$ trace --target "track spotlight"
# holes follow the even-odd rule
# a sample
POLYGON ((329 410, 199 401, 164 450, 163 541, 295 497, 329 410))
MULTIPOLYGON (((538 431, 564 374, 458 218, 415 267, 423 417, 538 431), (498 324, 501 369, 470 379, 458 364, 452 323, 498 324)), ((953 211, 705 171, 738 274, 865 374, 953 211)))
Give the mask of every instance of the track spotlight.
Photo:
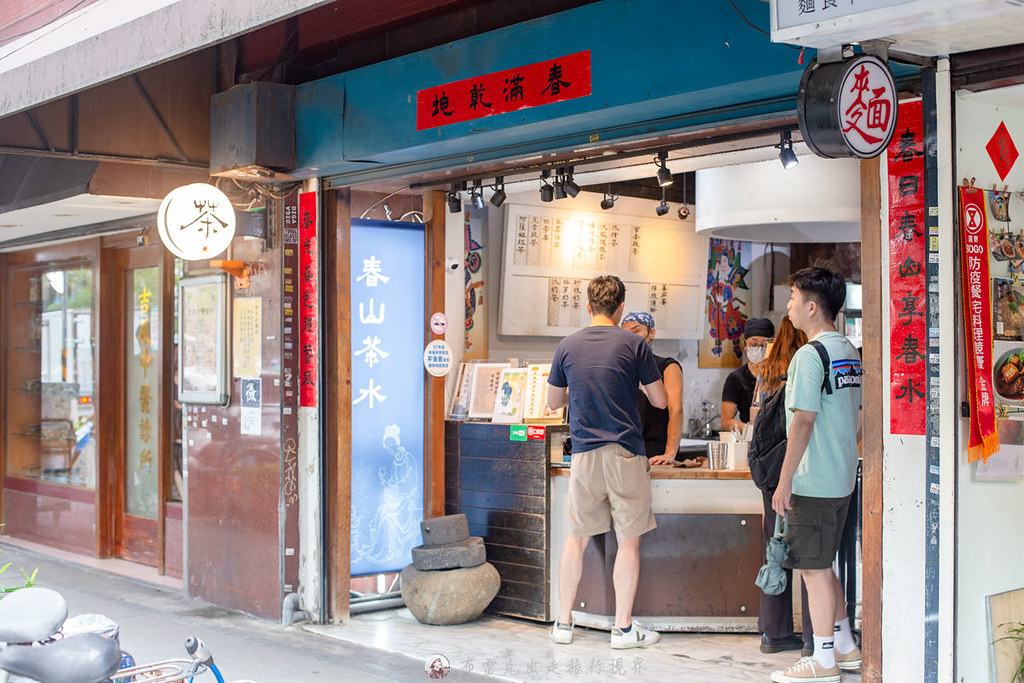
POLYGON ((780 143, 775 147, 780 150, 779 155, 780 161, 786 170, 793 168, 800 163, 793 149, 793 143, 791 137, 791 132, 787 130, 782 132, 780 136, 780 143))
POLYGON ((609 210, 613 208, 617 199, 617 198, 611 191, 611 186, 609 183, 607 190, 604 194, 604 196, 600 204, 601 210, 609 210))
POLYGON ((458 192, 452 191, 447 192, 447 200, 448 208, 451 213, 461 213, 462 209, 462 203, 458 192))
POLYGON ((494 192, 490 199, 491 204, 496 207, 500 207, 503 204, 507 197, 504 187, 504 182, 503 177, 495 177, 495 185, 493 186, 494 192))
POLYGON ((658 185, 661 187, 666 187, 672 185, 673 181, 673 176, 671 172, 667 167, 667 159, 668 153, 665 151, 660 151, 655 161, 658 167, 657 176, 658 185))
POLYGON ((485 206, 482 190, 481 181, 480 179, 474 181, 474 185, 470 195, 473 207, 478 210, 482 210, 485 206))
POLYGON ((566 194, 570 197, 574 198, 580 193, 580 186, 573 180, 574 171, 574 167, 569 167, 567 175, 563 183, 563 187, 566 194))
POLYGON ((662 191, 662 197, 661 202, 656 208, 656 214, 660 217, 665 215, 669 212, 670 208, 666 201, 665 194, 665 190, 663 186, 662 191))
POLYGON ((554 198, 558 200, 566 198, 567 194, 565 188, 565 169, 560 167, 557 170, 556 178, 554 184, 554 198))
POLYGON ((686 220, 690 215, 690 210, 686 204, 683 204, 678 210, 677 214, 680 220, 686 220))
POLYGON ((550 171, 544 170, 541 174, 541 179, 540 196, 542 202, 552 202, 554 198, 554 188, 547 181, 550 176, 550 171))

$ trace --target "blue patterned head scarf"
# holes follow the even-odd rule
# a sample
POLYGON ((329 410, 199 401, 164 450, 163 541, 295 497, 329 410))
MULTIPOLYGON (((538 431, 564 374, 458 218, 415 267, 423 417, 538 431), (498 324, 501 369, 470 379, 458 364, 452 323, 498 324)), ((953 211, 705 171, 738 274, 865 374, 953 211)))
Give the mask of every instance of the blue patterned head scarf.
POLYGON ((620 325, 630 322, 635 322, 645 326, 650 330, 655 329, 655 322, 653 317, 650 313, 643 311, 636 311, 626 314, 622 319, 620 325))

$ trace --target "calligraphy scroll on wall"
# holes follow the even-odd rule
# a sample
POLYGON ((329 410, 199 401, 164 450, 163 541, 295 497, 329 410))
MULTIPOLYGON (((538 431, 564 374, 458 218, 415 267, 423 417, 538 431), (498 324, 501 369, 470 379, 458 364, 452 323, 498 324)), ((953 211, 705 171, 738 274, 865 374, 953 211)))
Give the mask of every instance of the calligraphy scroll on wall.
POLYGON ((923 125, 921 100, 900 103, 899 120, 900 124, 887 150, 889 213, 890 373, 890 429, 893 434, 924 435, 926 410, 926 369, 929 343, 926 316, 926 248, 923 125))
POLYGON ((649 311, 656 319, 658 339, 697 339, 702 335, 708 238, 695 233, 693 220, 667 219, 513 204, 507 204, 499 330, 501 334, 564 337, 588 325, 587 286, 592 278, 607 274, 617 275, 626 285, 625 311, 649 311))

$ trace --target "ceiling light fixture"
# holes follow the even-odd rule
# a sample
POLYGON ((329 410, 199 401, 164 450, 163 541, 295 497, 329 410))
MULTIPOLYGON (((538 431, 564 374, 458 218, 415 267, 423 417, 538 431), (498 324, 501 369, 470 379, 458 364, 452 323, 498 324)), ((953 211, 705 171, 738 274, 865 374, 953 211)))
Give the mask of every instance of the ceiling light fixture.
POLYGON ((775 147, 780 150, 779 157, 784 169, 788 170, 798 165, 799 161, 793 149, 793 144, 790 130, 785 130, 780 135, 780 143, 775 147))
POLYGON ((574 173, 574 167, 569 167, 566 178, 563 184, 564 190, 568 196, 574 198, 580 193, 580 186, 575 182, 573 177, 574 173))
POLYGON ((554 198, 560 200, 567 197, 565 186, 565 170, 563 166, 557 169, 556 179, 554 183, 554 198))
POLYGON ((494 191, 490 199, 491 204, 496 207, 500 207, 503 204, 507 197, 504 187, 504 178, 500 176, 495 178, 495 184, 493 188, 494 191))
POLYGON ((613 194, 611 190, 611 184, 608 184, 608 187, 600 204, 600 208, 603 210, 609 210, 613 208, 618 197, 613 194))
POLYGON ((482 181, 479 179, 474 180, 474 184, 470 194, 472 204, 475 209, 480 210, 484 209, 485 205, 482 189, 482 181))
POLYGON ((541 172, 540 182, 541 181, 540 193, 541 201, 544 202, 552 202, 554 198, 554 188, 547 181, 550 176, 550 170, 545 170, 541 172))
POLYGON ((461 213, 462 207, 461 199, 456 185, 453 184, 447 194, 447 202, 448 208, 451 213, 461 213))
POLYGON ((667 161, 668 153, 665 151, 660 151, 655 160, 657 167, 658 165, 657 178, 658 185, 663 188, 673 184, 673 176, 671 172, 667 167, 667 161))
POLYGON ((662 197, 661 202, 656 209, 656 213, 659 217, 667 214, 670 208, 666 201, 665 194, 665 190, 662 186, 662 197))

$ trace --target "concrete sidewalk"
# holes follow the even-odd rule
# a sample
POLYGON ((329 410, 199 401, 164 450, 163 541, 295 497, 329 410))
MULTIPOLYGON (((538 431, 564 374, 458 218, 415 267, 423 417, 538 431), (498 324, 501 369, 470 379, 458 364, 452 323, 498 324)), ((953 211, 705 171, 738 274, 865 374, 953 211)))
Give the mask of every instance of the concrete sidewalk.
MULTIPOLYGON (((138 663, 186 657, 182 642, 189 635, 198 635, 207 644, 227 682, 248 678, 256 683, 300 683, 321 681, 359 683, 429 681, 423 659, 376 649, 373 643, 354 643, 310 633, 297 626, 285 628, 278 624, 182 597, 181 592, 167 586, 144 583, 6 543, 0 537, 0 564, 12 563, 0 582, 7 586, 20 584, 22 568, 30 573, 38 568, 37 584, 61 592, 67 601, 70 615, 100 613, 119 623, 121 648, 133 654, 138 663)), ((494 682, 494 678, 453 668, 445 681, 494 682)), ((212 672, 196 678, 196 682, 214 682, 212 672)))
MULTIPOLYGON (((259 683, 299 683, 323 681, 357 683, 430 681, 424 665, 438 655, 446 656, 451 668, 444 681, 492 683, 625 683, 669 680, 677 683, 749 683, 768 680, 771 672, 793 663, 800 655, 794 651, 769 655, 760 654, 758 634, 663 633, 661 642, 647 650, 610 650, 607 632, 580 628, 572 645, 553 645, 548 638, 549 625, 486 615, 468 624, 442 627, 420 624, 405 607, 355 616, 347 625, 297 625, 289 627, 182 597, 180 582, 155 575, 152 570, 124 562, 86 558, 30 546, 21 541, 0 537, 0 564, 13 563, 0 583, 14 586, 24 570, 38 569, 38 584, 61 592, 69 604, 69 614, 101 613, 120 623, 120 644, 141 663, 184 656, 183 640, 194 633, 206 642, 227 682, 246 679, 259 683), (148 582, 112 573, 110 569, 148 578, 148 582)), ((843 683, 860 683, 860 673, 843 673, 843 683)), ((213 674, 205 674, 196 683, 213 683, 213 674)))

